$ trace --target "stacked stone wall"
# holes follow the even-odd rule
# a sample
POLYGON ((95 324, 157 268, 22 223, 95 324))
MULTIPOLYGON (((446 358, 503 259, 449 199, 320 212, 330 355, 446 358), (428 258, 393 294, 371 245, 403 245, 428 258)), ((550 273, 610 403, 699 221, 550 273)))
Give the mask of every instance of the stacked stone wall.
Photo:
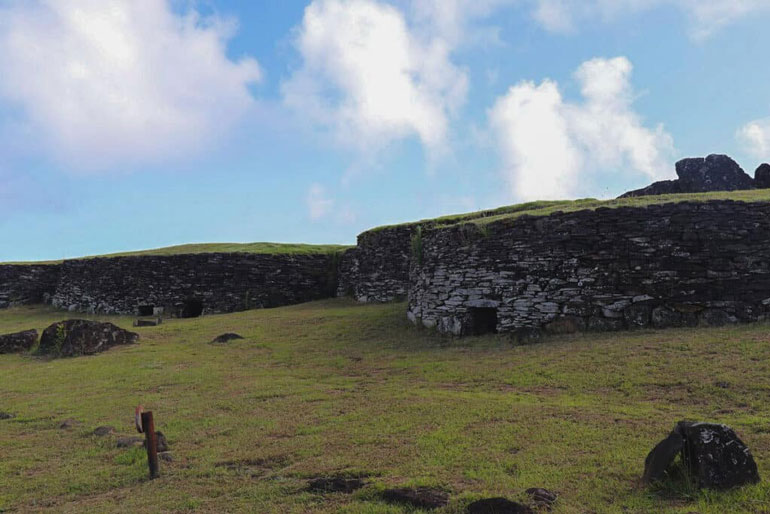
POLYGON ((406 298, 409 286, 409 273, 412 236, 417 229, 415 225, 404 225, 373 230, 359 235, 357 247, 346 252, 341 259, 340 268, 340 278, 337 292, 338 296, 350 296, 362 303, 383 303, 406 298))
POLYGON ((60 265, 1 265, 0 270, 0 309, 20 305, 44 303, 54 292, 58 282, 60 265))
POLYGON ((62 264, 57 286, 50 302, 55 306, 73 311, 124 314, 136 314, 141 309, 163 309, 165 314, 173 316, 182 315, 191 302, 201 302, 203 314, 222 313, 295 304, 334 296, 337 282, 337 259, 334 254, 304 255, 274 255, 239 253, 220 253, 167 256, 142 256, 88 259, 67 261, 62 264))
POLYGON ((770 306, 770 204, 714 201, 706 203, 682 203, 553 214, 545 217, 528 216, 496 222, 481 227, 466 225, 424 231, 421 242, 422 254, 412 262, 408 314, 413 322, 457 335, 471 334, 480 313, 495 314, 497 332, 511 332, 542 329, 559 332, 721 324, 765 320, 770 306))

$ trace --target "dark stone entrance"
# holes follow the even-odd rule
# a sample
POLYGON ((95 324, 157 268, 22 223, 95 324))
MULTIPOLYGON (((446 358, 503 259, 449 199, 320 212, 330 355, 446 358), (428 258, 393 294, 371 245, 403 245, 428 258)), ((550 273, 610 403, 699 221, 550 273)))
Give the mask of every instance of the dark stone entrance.
POLYGON ((497 333, 498 317, 497 308, 479 307, 469 308, 466 326, 464 332, 468 335, 479 336, 489 334, 497 333))
POLYGON ((203 313, 204 308, 203 301, 197 298, 187 298, 183 303, 181 315, 181 318, 195 318, 200 317, 203 313))
POLYGON ((137 315, 142 317, 146 317, 153 316, 155 307, 154 305, 139 305, 137 308, 137 315))

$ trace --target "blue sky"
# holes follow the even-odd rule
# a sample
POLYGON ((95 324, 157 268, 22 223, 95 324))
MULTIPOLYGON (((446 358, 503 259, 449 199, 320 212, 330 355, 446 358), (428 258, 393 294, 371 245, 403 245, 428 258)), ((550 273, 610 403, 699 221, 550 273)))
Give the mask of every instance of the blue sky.
POLYGON ((673 163, 683 157, 723 152, 735 157, 748 173, 770 158, 770 71, 768 64, 770 0, 317 0, 310 1, 0 0, 0 257, 1 261, 51 259, 192 242, 237 241, 352 243, 359 232, 374 226, 496 206, 539 198, 609 197, 674 175, 673 163))

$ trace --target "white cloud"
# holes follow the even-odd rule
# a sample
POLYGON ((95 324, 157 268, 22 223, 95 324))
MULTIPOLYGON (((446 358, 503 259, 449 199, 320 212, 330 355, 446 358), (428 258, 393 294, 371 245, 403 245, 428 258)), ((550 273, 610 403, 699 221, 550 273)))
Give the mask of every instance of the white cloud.
POLYGON ((303 22, 297 33, 296 44, 302 58, 302 65, 282 86, 284 102, 303 116, 324 127, 331 129, 339 141, 364 153, 376 152, 394 141, 416 136, 431 153, 441 153, 447 141, 449 120, 465 99, 468 79, 465 72, 451 62, 452 43, 442 35, 427 35, 410 27, 403 12, 389 4, 373 0, 314 0, 305 10, 303 22))
POLYGON ((309 216, 312 221, 318 221, 330 214, 334 206, 334 202, 328 195, 326 189, 321 185, 316 183, 311 185, 306 196, 306 203, 308 210, 309 216))
POLYGON ((613 59, 595 59, 582 64, 575 74, 584 99, 583 103, 571 103, 564 100, 556 83, 548 79, 539 85, 525 81, 511 88, 505 96, 499 98, 489 113, 490 128, 495 135, 504 165, 504 172, 513 197, 525 200, 563 198, 592 189, 585 184, 592 178, 610 170, 625 173, 645 175, 655 181, 669 176, 673 168, 670 157, 673 152, 673 141, 660 125, 652 130, 644 127, 640 116, 632 109, 633 91, 630 81, 632 65, 624 56, 613 59))
POLYGON ((770 159, 770 118, 760 120, 756 120, 748 123, 739 130, 737 136, 740 141, 752 155, 760 159, 770 159))
POLYGON ((770 2, 766 0, 534 0, 534 17, 549 30, 557 32, 571 32, 580 24, 597 18, 607 21, 626 15, 663 6, 674 7, 683 12, 690 20, 691 26, 690 31, 692 36, 697 39, 707 37, 720 28, 752 14, 764 11, 770 12, 770 2))
POLYGON ((128 163, 160 161, 185 156, 205 148, 235 124, 254 103, 247 87, 261 78, 257 61, 247 58, 232 62, 226 55, 226 43, 236 26, 231 22, 216 18, 203 18, 193 10, 183 15, 174 14, 166 0, 12 0, 0 13, 0 95, 18 106, 36 135, 45 141, 52 152, 81 169, 103 169, 128 163))

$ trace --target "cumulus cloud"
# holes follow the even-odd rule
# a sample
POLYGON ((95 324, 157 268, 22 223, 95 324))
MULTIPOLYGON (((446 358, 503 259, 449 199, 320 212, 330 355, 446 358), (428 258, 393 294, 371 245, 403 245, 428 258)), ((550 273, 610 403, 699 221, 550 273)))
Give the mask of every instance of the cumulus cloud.
POLYGON ((608 171, 645 175, 652 180, 659 180, 671 174, 672 139, 660 125, 651 129, 644 126, 640 117, 632 108, 634 95, 630 80, 632 65, 627 58, 593 59, 582 64, 575 74, 576 80, 581 84, 582 103, 570 103, 563 98, 557 83, 547 80, 538 85, 532 82, 520 82, 498 99, 488 114, 491 131, 495 136, 504 166, 504 174, 513 197, 524 200, 562 198, 592 190, 585 185, 591 178, 608 171))
POLYGON ((310 186, 306 198, 306 203, 309 216, 312 221, 318 221, 330 214, 334 206, 334 201, 329 196, 325 187, 317 183, 310 186))
POLYGON ((305 10, 303 21, 297 32, 296 45, 303 63, 282 86, 284 102, 306 118, 332 131, 340 142, 366 153, 380 150, 393 141, 416 136, 431 153, 441 152, 447 140, 449 120, 465 99, 468 81, 466 73, 451 62, 452 42, 443 34, 426 34, 410 26, 403 11, 389 4, 373 0, 314 0, 305 10))
POLYGON ((748 123, 739 130, 737 136, 739 140, 752 155, 760 159, 770 159, 770 118, 757 120, 748 123))
POLYGON ((568 32, 574 30, 577 25, 587 20, 598 18, 608 21, 617 17, 662 6, 678 8, 691 20, 691 35, 697 39, 707 37, 716 30, 749 15, 763 11, 770 12, 770 3, 766 0, 534 0, 534 15, 547 29, 558 32, 568 32))
POLYGON ((193 9, 181 15, 173 12, 167 0, 10 0, 0 11, 0 95, 19 107, 26 122, 56 156, 71 162, 75 167, 100 170, 127 163, 146 162, 181 157, 206 147, 234 125, 254 103, 248 88, 261 77, 259 63, 247 57, 233 62, 226 54, 226 44, 236 28, 232 22, 218 18, 202 17, 193 9))

